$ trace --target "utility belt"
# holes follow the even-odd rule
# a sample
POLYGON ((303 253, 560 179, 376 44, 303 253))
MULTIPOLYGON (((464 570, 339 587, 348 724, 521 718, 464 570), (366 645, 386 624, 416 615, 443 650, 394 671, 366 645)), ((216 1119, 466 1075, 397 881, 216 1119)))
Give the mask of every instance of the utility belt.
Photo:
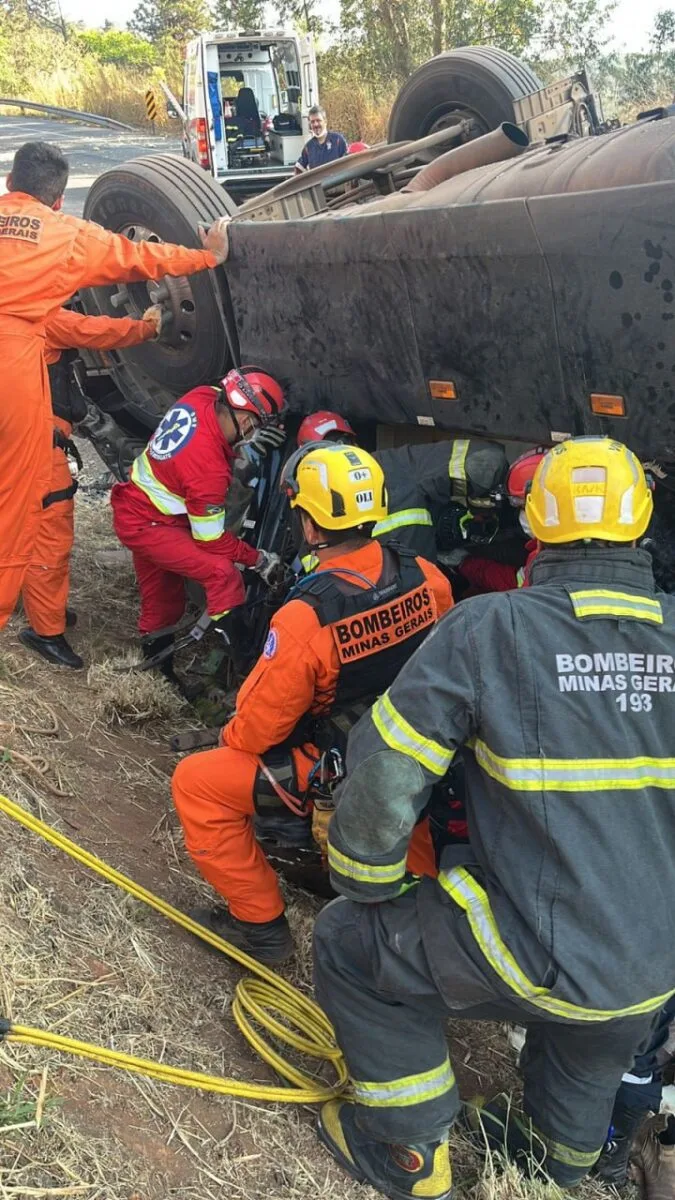
POLYGON ((344 776, 344 761, 349 731, 372 704, 374 698, 369 698, 323 717, 314 717, 309 714, 301 720, 287 739, 262 755, 255 782, 254 801, 257 812, 284 804, 299 816, 306 816, 315 803, 332 806, 333 790, 344 776), (299 788, 294 750, 306 746, 315 747, 319 754, 310 772, 307 787, 303 790, 299 788), (280 790, 287 794, 282 797, 280 790))
POLYGON ((55 503, 72 499, 78 488, 78 481, 77 476, 83 465, 82 459, 76 446, 72 439, 68 438, 59 428, 53 428, 53 448, 61 449, 66 455, 72 478, 71 484, 67 487, 47 494, 42 501, 42 508, 46 509, 55 503))

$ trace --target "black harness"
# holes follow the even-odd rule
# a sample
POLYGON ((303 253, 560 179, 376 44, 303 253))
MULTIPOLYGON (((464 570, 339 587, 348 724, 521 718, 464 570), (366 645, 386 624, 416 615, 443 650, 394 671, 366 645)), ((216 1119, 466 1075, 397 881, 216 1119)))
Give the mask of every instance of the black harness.
POLYGON ((365 700, 370 703, 391 684, 404 664, 423 640, 436 615, 431 588, 412 551, 403 548, 383 546, 383 563, 379 580, 365 589, 355 581, 366 578, 358 573, 339 568, 316 571, 300 581, 288 599, 301 599, 313 608, 321 625, 331 627, 340 662, 340 669, 331 712, 365 700), (419 629, 405 628, 416 615, 412 603, 407 616, 405 599, 419 596, 418 605, 427 596, 433 613, 425 623, 420 622, 419 629))
MULTIPOLYGON (((73 458, 77 464, 78 469, 82 469, 83 463, 75 443, 56 427, 53 431, 53 447, 63 450, 66 455, 73 458)), ((47 494, 42 501, 42 508, 46 509, 55 503, 72 499, 78 488, 78 479, 73 479, 69 487, 47 494)))

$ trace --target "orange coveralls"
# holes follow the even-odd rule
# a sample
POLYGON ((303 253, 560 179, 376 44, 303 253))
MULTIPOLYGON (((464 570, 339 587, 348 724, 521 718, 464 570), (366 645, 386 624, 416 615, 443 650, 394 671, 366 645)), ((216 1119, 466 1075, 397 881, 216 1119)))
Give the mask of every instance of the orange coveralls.
MULTIPOLYGON (((23 581, 22 598, 24 610, 30 626, 40 636, 49 637, 64 633, 69 583, 70 556, 74 538, 74 500, 73 496, 46 504, 43 508, 33 552, 23 581)), ((45 359, 48 367, 57 362, 63 350, 83 347, 101 350, 134 346, 155 336, 155 327, 151 321, 85 315, 62 307, 48 322, 46 328, 45 359)), ((73 481, 64 448, 53 444, 51 455, 51 479, 48 496, 70 490, 73 481)), ((53 427, 69 439, 72 433, 72 424, 62 416, 53 415, 53 427)))
POLYGON ((50 488, 53 430, 44 343, 46 322, 79 287, 184 275, 218 265, 212 252, 144 241, 136 244, 93 223, 56 212, 25 193, 13 192, 0 196, 0 362, 3 368, 0 389, 0 629, 5 625, 14 608, 35 543, 42 512, 42 500, 50 488))
MULTIPOLYGON (((277 878, 254 834, 254 790, 259 756, 286 739, 304 714, 324 712, 334 696, 339 673, 339 660, 331 629, 321 625, 314 609, 302 600, 292 599, 273 616, 265 650, 238 693, 236 713, 221 733, 223 747, 185 757, 176 767, 172 781, 173 799, 184 830, 187 849, 201 875, 227 900, 232 916, 244 921, 262 923, 275 919, 285 910, 277 878)), ((375 540, 359 549, 333 557, 322 565, 334 569, 341 566, 359 572, 375 582, 383 569, 382 547, 375 540)), ((408 854, 408 868, 416 873, 435 874, 435 860, 426 821, 418 826, 408 854)), ((434 594, 439 617, 454 604, 449 582, 435 566, 421 559, 417 560, 434 594)), ((300 792, 306 789, 309 775, 318 756, 313 746, 304 746, 292 751, 300 792)))

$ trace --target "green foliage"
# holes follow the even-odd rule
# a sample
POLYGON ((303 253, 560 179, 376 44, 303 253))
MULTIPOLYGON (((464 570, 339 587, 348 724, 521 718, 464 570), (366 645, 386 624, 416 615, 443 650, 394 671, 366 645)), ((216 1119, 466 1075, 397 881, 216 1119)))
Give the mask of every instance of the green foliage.
POLYGON ((675 10, 660 10, 655 16, 653 32, 650 40, 654 52, 659 55, 675 48, 675 10))
POLYGON ((206 0, 140 0, 128 27, 133 32, 153 43, 157 43, 161 46, 167 42, 183 44, 196 34, 212 26, 212 18, 206 0))
MULTIPOLYGON (((274 0, 274 23, 294 24, 298 29, 332 33, 319 60, 321 95, 329 110, 333 126, 371 143, 382 139, 395 93, 413 70, 436 52, 467 44, 494 44, 523 57, 547 83, 587 64, 604 101, 606 114, 631 120, 638 111, 673 101, 675 89, 675 9, 663 9, 656 15, 648 53, 606 53, 605 46, 614 0, 340 0, 340 27, 331 29, 321 15, 322 0, 274 0)), ((61 23, 58 0, 0 0, 0 93, 97 112, 141 125, 145 122, 143 92, 160 76, 180 95, 183 44, 198 31, 211 28, 246 29, 271 23, 263 0, 140 0, 128 30, 115 29, 109 21, 98 31, 61 23)))
MULTIPOLYGON (((25 1074, 16 1081, 14 1086, 4 1097, 0 1097, 0 1130, 32 1122, 36 1119, 37 1107, 37 1099, 27 1094, 26 1078, 25 1074)), ((48 1110, 53 1108, 57 1101, 52 1099, 47 1099, 43 1106, 43 1115, 48 1110)))
POLYGON ((83 30, 76 35, 77 43, 85 53, 91 55, 101 62, 133 67, 151 67, 159 62, 158 49, 145 39, 130 31, 109 28, 104 30, 83 30))
POLYGON ((557 0, 545 0, 540 7, 537 30, 530 47, 530 56, 535 59, 541 56, 545 59, 563 61, 569 70, 575 70, 597 61, 608 41, 611 18, 617 6, 617 0, 566 0, 562 4, 557 0))
POLYGON ((225 30, 238 30, 259 29, 265 27, 265 0, 217 0, 213 11, 215 27, 225 30))

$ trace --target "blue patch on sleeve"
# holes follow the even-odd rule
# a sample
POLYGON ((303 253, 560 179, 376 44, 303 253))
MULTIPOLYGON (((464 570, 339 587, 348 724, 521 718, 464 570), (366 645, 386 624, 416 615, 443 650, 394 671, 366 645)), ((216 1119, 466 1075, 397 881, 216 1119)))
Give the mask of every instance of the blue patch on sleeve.
POLYGON ((148 450, 150 457, 158 461, 164 461, 171 458, 186 446, 193 436, 197 427, 197 413, 191 405, 184 403, 178 403, 169 410, 156 430, 149 444, 148 450))
POLYGON ((278 637, 276 631, 270 629, 264 646, 263 655, 266 659, 270 659, 274 657, 276 653, 278 645, 278 637))

